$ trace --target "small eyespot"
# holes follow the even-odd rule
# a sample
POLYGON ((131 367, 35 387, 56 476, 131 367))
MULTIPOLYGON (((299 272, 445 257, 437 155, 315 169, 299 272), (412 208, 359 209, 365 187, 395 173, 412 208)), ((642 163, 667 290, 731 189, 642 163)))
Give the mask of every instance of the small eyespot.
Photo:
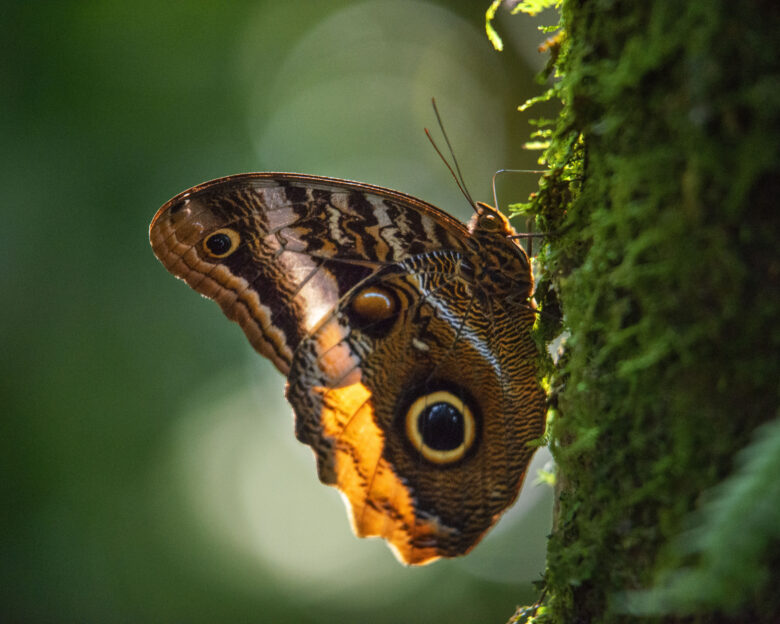
POLYGON ((228 228, 221 228, 212 233, 203 240, 203 250, 210 256, 216 258, 225 258, 236 250, 240 242, 240 236, 236 231, 228 228))
POLYGON ((472 446, 476 436, 476 426, 473 414, 466 404, 452 393, 441 390, 418 397, 407 410, 405 424, 406 435, 414 448, 419 451, 424 458, 433 463, 444 465, 453 463, 463 458, 472 446))
POLYGON ((387 289, 380 286, 369 286, 363 290, 353 298, 350 304, 352 311, 361 316, 367 319, 380 321, 391 317, 396 310, 397 306, 397 302, 394 296, 387 289))
POLYGON ((357 329, 375 337, 380 337, 388 332, 394 324, 400 309, 400 302, 396 293, 391 289, 378 285, 369 285, 352 298, 348 308, 349 316, 353 329, 357 329))

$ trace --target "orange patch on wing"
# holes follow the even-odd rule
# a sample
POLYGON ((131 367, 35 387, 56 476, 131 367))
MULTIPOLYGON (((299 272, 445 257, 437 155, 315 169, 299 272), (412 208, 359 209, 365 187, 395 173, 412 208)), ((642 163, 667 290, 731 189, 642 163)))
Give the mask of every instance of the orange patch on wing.
POLYGON ((413 498, 387 461, 383 458, 384 434, 375 421, 370 389, 358 381, 349 385, 337 388, 314 387, 313 391, 321 395, 323 407, 321 417, 324 435, 334 440, 334 465, 336 476, 336 486, 343 496, 354 533, 359 537, 379 536, 387 540, 396 557, 404 564, 425 564, 433 561, 441 556, 437 549, 438 537, 449 531, 434 519, 422 520, 416 517, 413 498))

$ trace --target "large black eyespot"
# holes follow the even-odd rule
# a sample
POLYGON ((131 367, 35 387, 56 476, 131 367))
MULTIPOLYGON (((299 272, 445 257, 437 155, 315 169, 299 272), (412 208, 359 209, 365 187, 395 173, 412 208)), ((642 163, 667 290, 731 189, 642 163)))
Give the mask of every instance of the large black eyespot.
POLYGON ((445 402, 438 402, 423 409, 417 418, 417 429, 421 433, 423 444, 437 451, 447 451, 456 448, 463 442, 464 428, 463 415, 453 404, 445 402))
POLYGON ((413 447, 418 450, 425 459, 437 464, 450 464, 463 458, 473 444, 476 436, 476 425, 472 411, 460 398, 445 390, 440 390, 418 397, 406 411, 405 424, 406 435, 413 447))
POLYGON ((231 254, 238 246, 240 242, 240 236, 236 231, 228 228, 222 228, 215 231, 205 238, 203 242, 203 247, 207 254, 216 258, 223 258, 231 254))

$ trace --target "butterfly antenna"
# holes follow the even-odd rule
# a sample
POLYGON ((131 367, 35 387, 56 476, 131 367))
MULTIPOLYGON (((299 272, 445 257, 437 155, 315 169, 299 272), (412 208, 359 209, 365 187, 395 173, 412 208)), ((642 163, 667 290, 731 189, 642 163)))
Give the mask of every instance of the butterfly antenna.
MULTIPOLYGON (((498 211, 498 205, 496 189, 496 178, 499 174, 508 172, 529 173, 534 173, 543 174, 548 172, 544 170, 511 169, 510 169, 502 169, 495 172, 492 178, 492 186, 494 205, 498 211)), ((533 252, 533 238, 542 234, 528 232, 515 235, 508 237, 512 239, 523 238, 527 240, 527 252, 530 257, 533 252)), ((530 230, 531 218, 527 219, 527 226, 530 230)))
POLYGON ((474 203, 471 197, 458 178, 456 173, 437 146, 428 129, 425 127, 425 133, 435 150, 446 166, 452 175, 457 185, 461 192, 470 204, 474 207, 474 203))
POLYGON ((496 187, 496 179, 499 174, 504 173, 516 172, 519 173, 534 173, 543 174, 549 172, 546 170, 538 170, 516 169, 500 169, 493 174, 492 181, 492 188, 494 203, 494 207, 498 210, 498 205, 496 187))
POLYGON ((476 210, 475 203, 467 188, 457 160, 442 121, 434 98, 432 98, 432 103, 436 119, 446 143, 454 164, 455 169, 451 166, 446 158, 439 149, 427 128, 425 128, 426 135, 437 153, 445 164, 455 180, 458 187, 471 206, 476 210))
POLYGON ((459 178, 469 200, 473 205, 474 203, 468 190, 463 176, 443 123, 434 98, 432 98, 432 104, 437 121, 448 148, 449 151, 459 178))

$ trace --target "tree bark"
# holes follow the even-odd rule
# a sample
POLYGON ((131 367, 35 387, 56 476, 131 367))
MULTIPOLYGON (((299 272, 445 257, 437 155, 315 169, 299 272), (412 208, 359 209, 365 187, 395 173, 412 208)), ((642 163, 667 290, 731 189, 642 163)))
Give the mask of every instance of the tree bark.
MULTIPOLYGON (((552 384, 551 444, 558 470, 555 528, 549 542, 545 597, 536 617, 549 622, 780 622, 780 434, 778 406, 780 402, 780 219, 777 208, 780 186, 780 7, 775 1, 701 2, 568 0, 561 7, 565 34, 557 63, 561 78, 557 88, 564 104, 546 159, 551 170, 532 206, 541 229, 550 233, 541 259, 545 275, 537 293, 544 310, 560 310, 568 336, 552 384)), ((552 333, 550 317, 543 317, 542 333, 552 333)))

